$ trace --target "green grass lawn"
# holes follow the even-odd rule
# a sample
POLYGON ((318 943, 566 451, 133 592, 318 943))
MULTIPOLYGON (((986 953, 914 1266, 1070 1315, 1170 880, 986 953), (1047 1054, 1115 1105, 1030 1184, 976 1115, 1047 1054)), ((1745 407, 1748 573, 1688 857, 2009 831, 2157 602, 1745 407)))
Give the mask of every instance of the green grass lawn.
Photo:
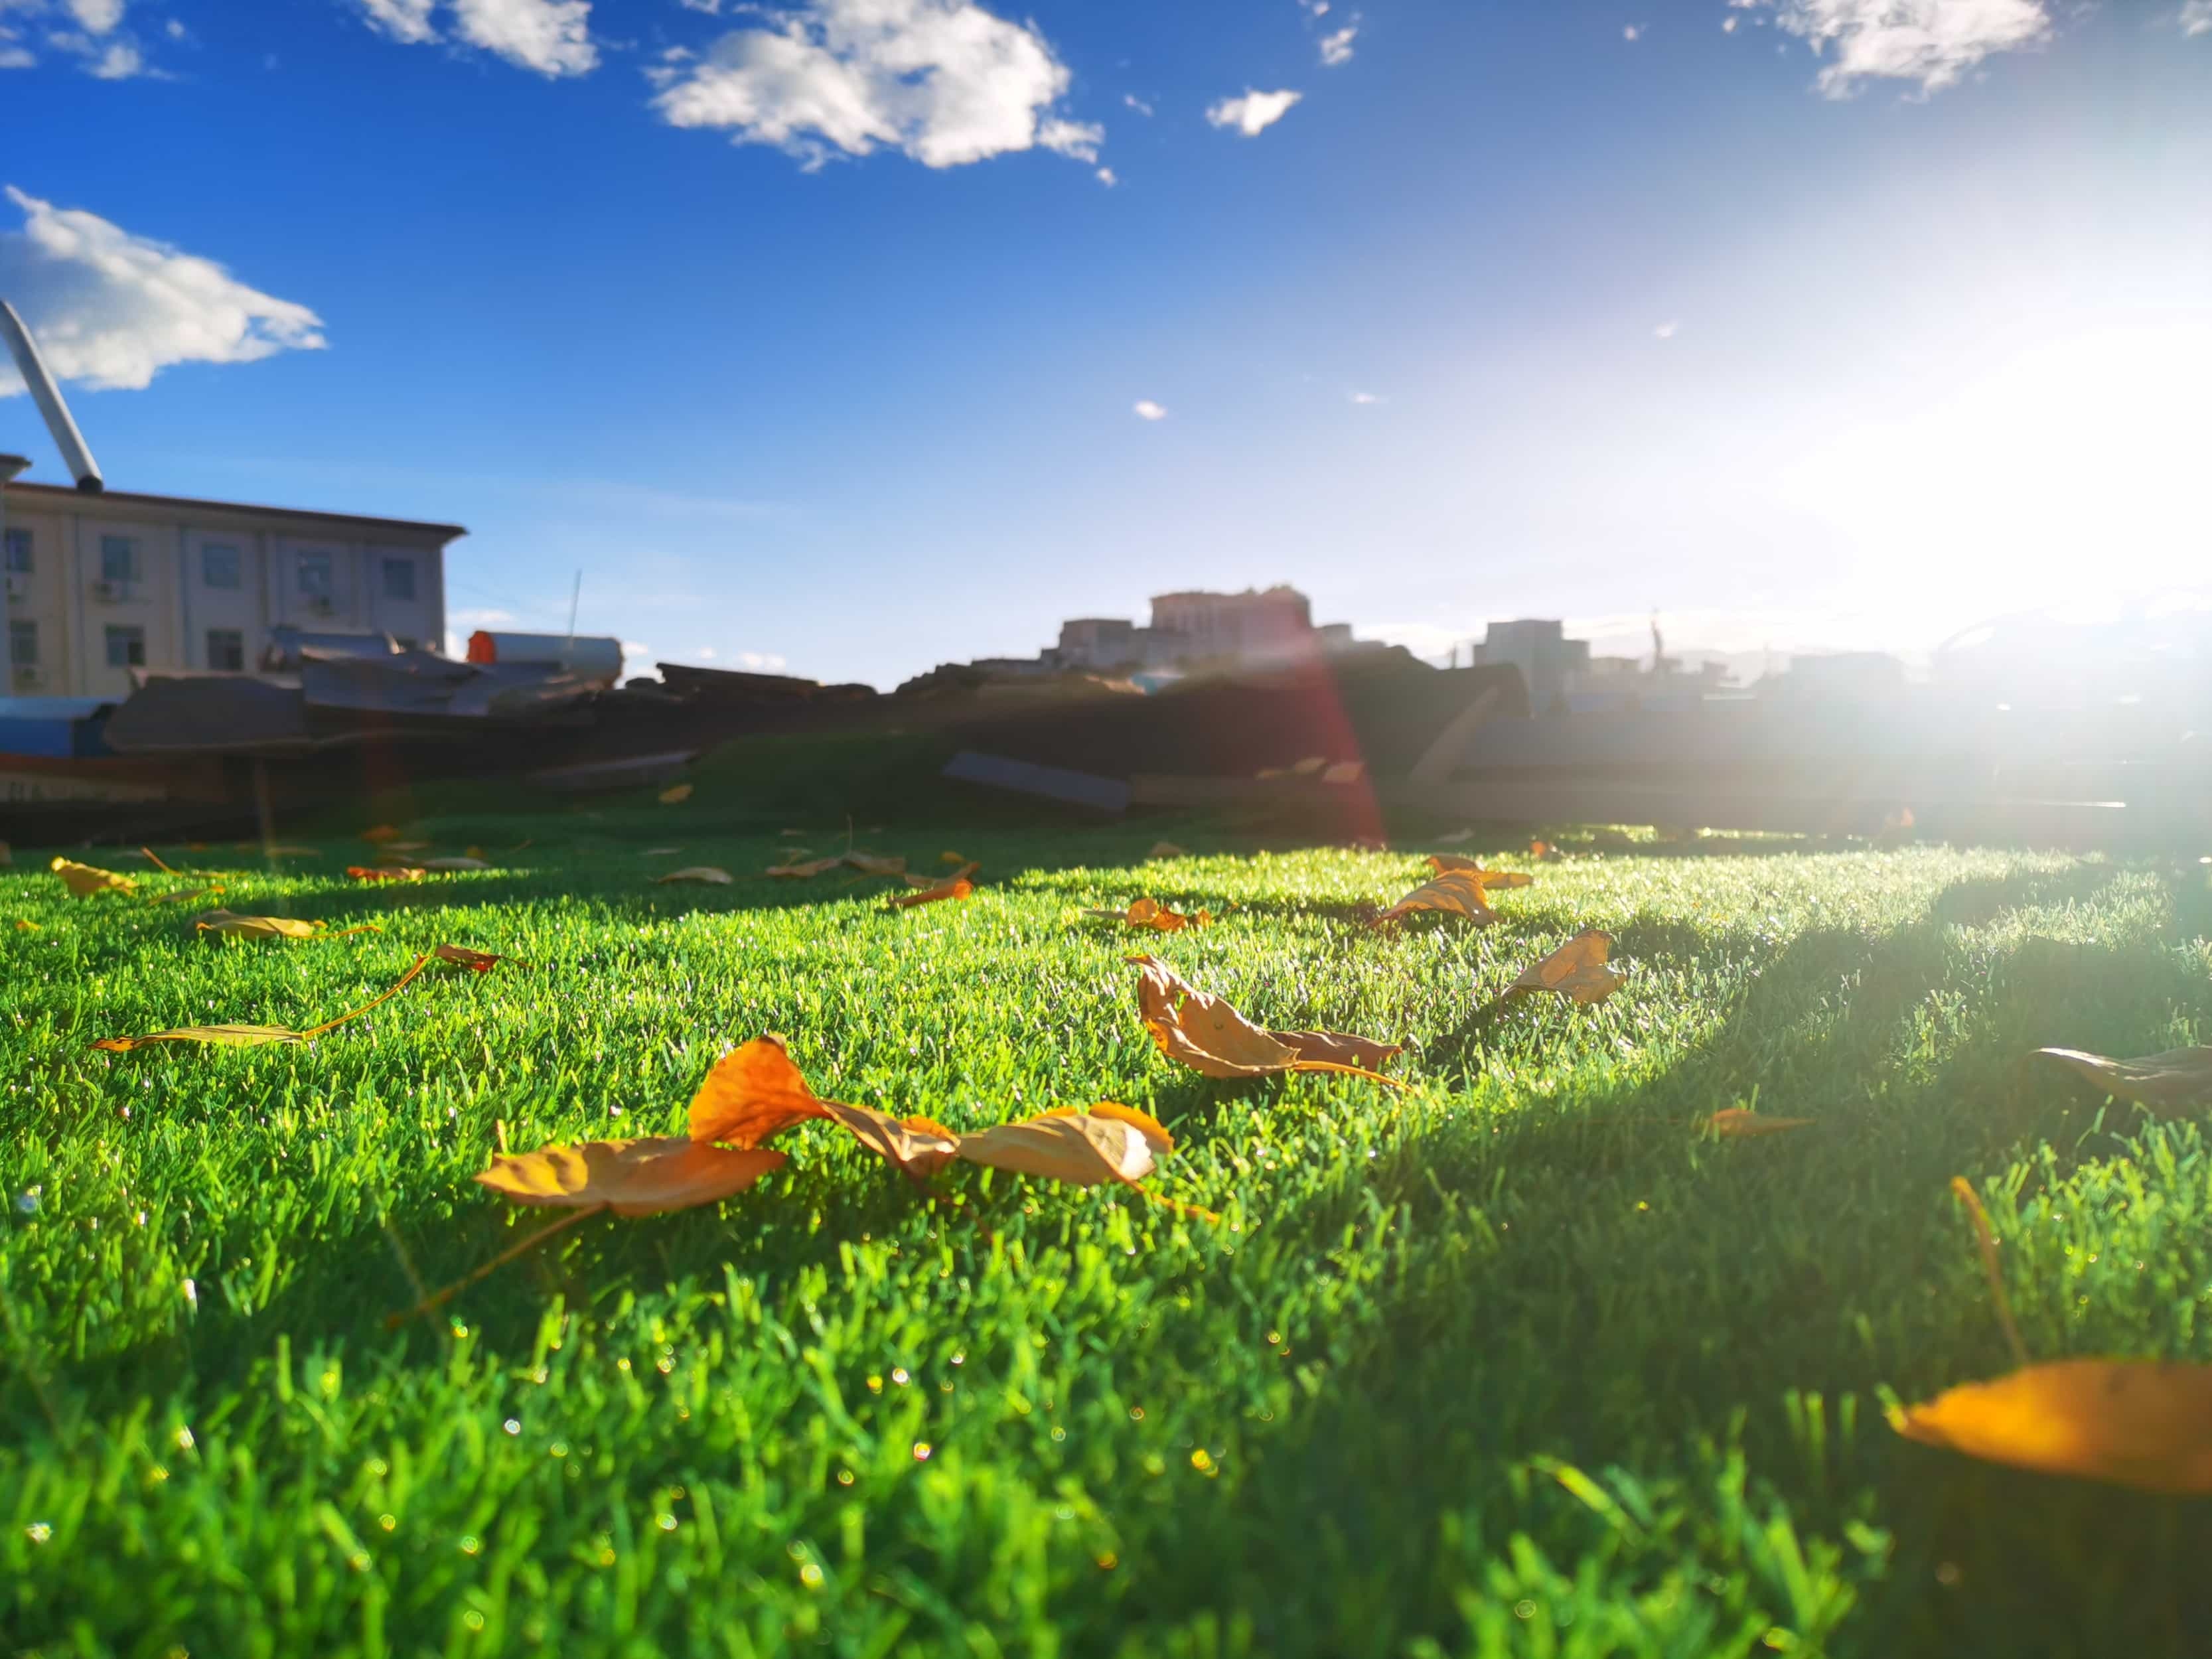
MULTIPOLYGON (((0 1651, 164 1656, 603 1654, 1540 1656, 2179 1654, 2204 1650, 2212 1506, 1990 1468, 1895 1437, 1881 1407, 2010 1366, 1948 1178, 1985 1194, 2032 1351, 2212 1358, 2212 1164, 2197 1125, 2154 1122, 2018 1060, 2045 1042, 2132 1054, 2212 1038, 2212 902, 2202 870, 1948 848, 1593 855, 1543 866, 1488 930, 1432 919, 1376 935, 1358 917, 1415 884, 1414 852, 1227 851, 1224 836, 1169 825, 1198 855, 1147 866, 1158 829, 860 830, 860 844, 929 866, 948 846, 985 862, 973 901, 887 914, 883 885, 754 880, 787 840, 702 793, 690 805, 428 820, 444 852, 480 841, 500 867, 395 889, 346 883, 347 840, 271 874, 243 853, 173 855, 224 872, 223 905, 385 929, 307 943, 197 940, 186 906, 70 897, 27 849, 0 878, 0 1651), (1221 1218, 954 1165, 933 1206, 830 1125, 792 1132, 787 1169, 723 1206, 634 1221, 596 1217, 396 1334, 385 1320, 543 1224, 472 1183, 495 1146, 671 1132, 716 1056, 775 1030, 821 1093, 969 1127, 1109 1097, 1154 1113, 1180 1142, 1150 1188, 1221 1218), (1262 1023, 1404 1038, 1406 1094, 1340 1077, 1227 1085, 1170 1066, 1138 1025, 1129 951, 1150 948, 1262 1023), (222 1020, 306 1026, 365 1001, 439 942, 512 954, 531 968, 428 973, 391 1003, 301 1048, 88 1050, 91 1039, 222 1020), (1601 1007, 1492 1000, 1522 966, 1587 924, 1613 930, 1633 977, 1601 1007), (1149 894, 1213 909, 1213 928, 1165 939, 1108 930, 1073 913, 1149 894), (1749 1103, 1818 1127, 1753 1141, 1701 1139, 1698 1117, 1749 1103), (652 872, 699 862, 738 873, 732 888, 649 886, 652 872)), ((819 812, 796 845, 842 846, 819 812)))

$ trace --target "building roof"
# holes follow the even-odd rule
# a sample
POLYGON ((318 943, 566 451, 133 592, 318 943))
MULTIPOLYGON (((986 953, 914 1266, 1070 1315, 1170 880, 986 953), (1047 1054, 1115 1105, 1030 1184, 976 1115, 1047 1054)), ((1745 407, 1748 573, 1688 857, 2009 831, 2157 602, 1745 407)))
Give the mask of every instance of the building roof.
POLYGON ((27 497, 36 503, 73 511, 97 513, 100 504, 175 509, 240 516, 314 521, 335 526, 427 533, 447 541, 467 533, 464 526, 195 498, 119 491, 82 492, 71 487, 15 479, 4 486, 9 498, 27 497))

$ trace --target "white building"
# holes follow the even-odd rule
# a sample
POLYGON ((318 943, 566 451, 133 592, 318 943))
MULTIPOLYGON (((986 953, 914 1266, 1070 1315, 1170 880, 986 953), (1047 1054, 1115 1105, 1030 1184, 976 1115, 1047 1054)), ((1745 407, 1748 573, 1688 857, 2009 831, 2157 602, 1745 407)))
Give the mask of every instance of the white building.
POLYGON ((1313 625, 1308 598, 1292 586, 1279 586, 1232 593, 1190 591, 1158 595, 1151 599, 1151 626, 1139 628, 1126 618, 1077 618, 1063 623, 1058 641, 1041 659, 1050 668, 1100 672, 1178 667, 1194 665, 1265 665, 1294 660, 1316 653, 1360 650, 1365 643, 1352 639, 1349 624, 1313 625))
MULTIPOLYGON (((462 526, 123 492, 94 492, 20 481, 0 483, 0 563, 5 570, 1 695, 123 697, 131 690, 131 667, 236 672, 258 666, 272 628, 288 624, 309 632, 389 633, 404 644, 440 650, 445 636, 444 550, 462 526)), ((0 457, 0 481, 21 468, 20 458, 0 457)))

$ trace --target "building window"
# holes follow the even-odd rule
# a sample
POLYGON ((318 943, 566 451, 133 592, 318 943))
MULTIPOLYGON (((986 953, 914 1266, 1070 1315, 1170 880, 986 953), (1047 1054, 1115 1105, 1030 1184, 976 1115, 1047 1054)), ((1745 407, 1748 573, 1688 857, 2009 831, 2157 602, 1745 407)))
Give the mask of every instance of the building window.
POLYGON ((416 563, 412 559, 387 557, 382 561, 383 595, 386 599, 412 602, 416 597, 416 563))
POLYGON ((136 541, 129 537, 103 535, 100 540, 101 580, 111 582, 127 583, 136 580, 137 574, 136 541))
POLYGON ((245 666, 244 641, 242 630, 233 629, 210 629, 206 635, 206 665, 210 671, 242 672, 245 666))
POLYGON ((30 574, 33 568, 32 532, 27 527, 8 527, 4 533, 4 566, 6 572, 15 574, 30 574))
POLYGON ((36 668, 40 662, 38 626, 34 620, 10 619, 9 625, 9 640, 10 659, 15 669, 36 668))
POLYGON ((142 626, 109 624, 105 629, 106 660, 108 665, 113 667, 143 666, 146 661, 144 629, 142 626))
POLYGON ((301 554, 297 564, 297 585, 301 598, 309 601, 329 601, 332 596, 332 557, 327 553, 301 554))
POLYGON ((203 545, 201 559, 204 585, 211 589, 240 589, 242 584, 240 553, 237 546, 228 544, 207 544, 203 545))

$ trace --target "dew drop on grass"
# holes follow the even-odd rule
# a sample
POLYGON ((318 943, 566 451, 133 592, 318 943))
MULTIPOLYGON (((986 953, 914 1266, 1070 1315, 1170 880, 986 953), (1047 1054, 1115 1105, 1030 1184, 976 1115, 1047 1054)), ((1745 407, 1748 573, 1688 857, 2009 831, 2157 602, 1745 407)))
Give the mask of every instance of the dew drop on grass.
POLYGON ((518 1419, 511 1418, 505 1420, 502 1425, 504 1431, 510 1437, 517 1436, 520 1433, 521 1426, 518 1419))
POLYGON ((25 1528, 25 1535, 33 1545, 42 1545, 50 1540, 52 1531, 52 1525, 45 1521, 30 1522, 25 1528))
POLYGON ((913 1447, 913 1455, 915 1462, 927 1462, 932 1455, 933 1448, 928 1442, 916 1442, 913 1447))

